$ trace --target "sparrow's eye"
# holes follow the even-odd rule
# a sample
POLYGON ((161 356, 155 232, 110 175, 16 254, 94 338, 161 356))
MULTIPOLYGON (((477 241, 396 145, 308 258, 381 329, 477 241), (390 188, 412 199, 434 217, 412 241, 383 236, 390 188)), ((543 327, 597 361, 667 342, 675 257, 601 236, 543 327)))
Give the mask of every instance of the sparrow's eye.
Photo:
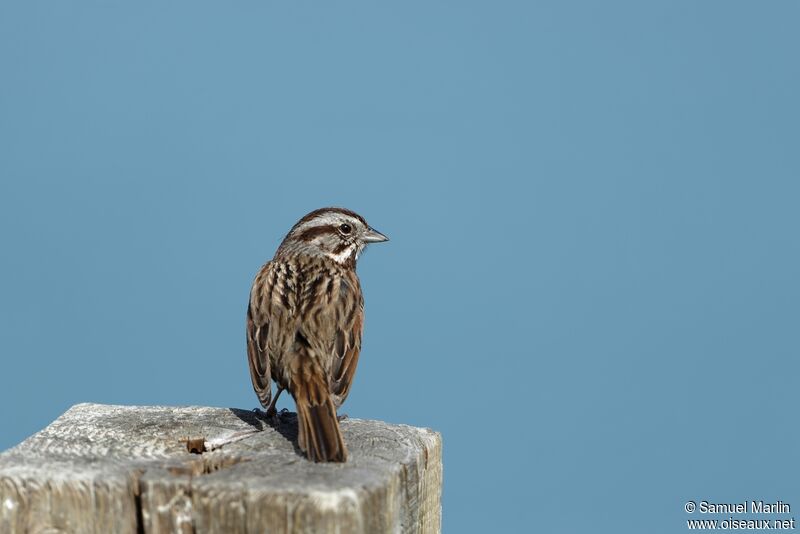
POLYGON ((352 232, 352 228, 349 224, 345 223, 344 223, 339 226, 339 230, 340 230, 342 234, 348 235, 352 232))

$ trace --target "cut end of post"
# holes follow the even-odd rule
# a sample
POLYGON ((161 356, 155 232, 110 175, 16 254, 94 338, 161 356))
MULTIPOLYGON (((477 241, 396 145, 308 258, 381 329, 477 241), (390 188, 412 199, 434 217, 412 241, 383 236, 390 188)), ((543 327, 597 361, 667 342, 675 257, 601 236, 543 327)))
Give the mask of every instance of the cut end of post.
POLYGON ((305 459, 296 444, 297 426, 295 417, 282 417, 270 427, 249 410, 200 407, 145 407, 78 404, 43 430, 0 455, 0 532, 21 533, 37 529, 88 532, 182 532, 187 526, 196 532, 262 532, 267 525, 278 532, 306 533, 439 532, 441 523, 442 437, 432 430, 353 418, 340 423, 350 454, 346 464, 316 464, 305 459))

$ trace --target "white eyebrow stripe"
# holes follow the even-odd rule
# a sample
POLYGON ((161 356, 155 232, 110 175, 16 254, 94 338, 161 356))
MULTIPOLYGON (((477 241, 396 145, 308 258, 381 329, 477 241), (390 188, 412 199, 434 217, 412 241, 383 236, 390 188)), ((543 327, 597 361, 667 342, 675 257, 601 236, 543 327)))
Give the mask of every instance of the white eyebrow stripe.
POLYGON ((295 227, 295 232, 300 233, 310 228, 329 225, 336 225, 343 221, 347 221, 355 226, 360 222, 354 217, 344 214, 336 212, 332 212, 321 214, 310 220, 303 223, 296 228, 295 227))

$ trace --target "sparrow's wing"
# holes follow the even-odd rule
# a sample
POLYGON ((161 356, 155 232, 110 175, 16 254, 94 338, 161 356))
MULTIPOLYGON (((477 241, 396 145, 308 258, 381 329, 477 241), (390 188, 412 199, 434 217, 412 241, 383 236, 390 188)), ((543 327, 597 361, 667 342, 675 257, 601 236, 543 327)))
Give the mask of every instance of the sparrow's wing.
POLYGON ((334 402, 338 408, 345 400, 348 395, 356 369, 361 348, 361 342, 363 327, 363 299, 357 278, 353 277, 348 284, 342 281, 339 297, 341 306, 344 313, 340 314, 336 326, 333 361, 332 361, 330 381, 334 402))
POLYGON ((253 386, 261 404, 265 409, 269 406, 271 399, 271 380, 269 355, 267 351, 267 340, 270 326, 268 321, 256 326, 254 322, 251 306, 249 304, 247 315, 247 349, 250 373, 253 386))

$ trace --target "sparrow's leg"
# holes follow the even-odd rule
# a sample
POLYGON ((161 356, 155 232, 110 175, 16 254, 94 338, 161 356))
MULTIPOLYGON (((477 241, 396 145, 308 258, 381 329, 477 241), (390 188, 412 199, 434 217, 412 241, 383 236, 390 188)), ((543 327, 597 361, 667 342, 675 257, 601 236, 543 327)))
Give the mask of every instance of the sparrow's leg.
POLYGON ((278 387, 276 394, 272 399, 269 406, 266 411, 266 417, 274 417, 277 413, 276 409, 276 405, 278 398, 284 389, 280 387, 278 387))

